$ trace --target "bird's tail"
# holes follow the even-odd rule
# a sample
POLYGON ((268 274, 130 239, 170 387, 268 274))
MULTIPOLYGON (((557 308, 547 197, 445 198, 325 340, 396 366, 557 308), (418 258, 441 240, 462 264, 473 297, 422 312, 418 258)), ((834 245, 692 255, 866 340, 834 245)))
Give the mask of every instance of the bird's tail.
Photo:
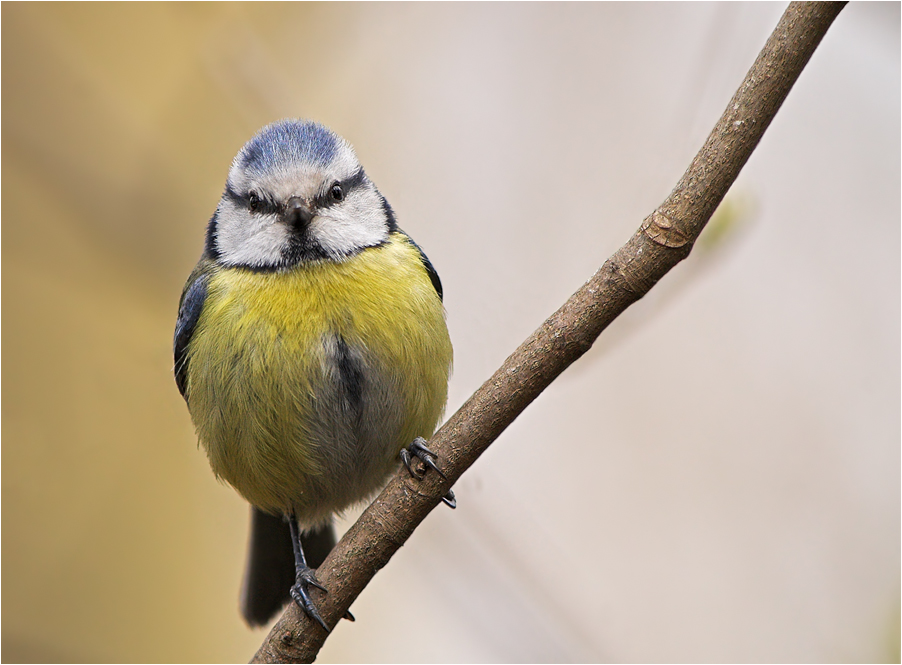
MULTIPOLYGON (((248 554, 240 601, 241 614, 250 626, 263 626, 290 600, 290 590, 295 582, 295 565, 289 525, 282 517, 269 515, 252 506, 248 554)), ((301 539, 308 566, 312 568, 318 568, 336 543, 334 527, 328 524, 302 534, 301 539)))

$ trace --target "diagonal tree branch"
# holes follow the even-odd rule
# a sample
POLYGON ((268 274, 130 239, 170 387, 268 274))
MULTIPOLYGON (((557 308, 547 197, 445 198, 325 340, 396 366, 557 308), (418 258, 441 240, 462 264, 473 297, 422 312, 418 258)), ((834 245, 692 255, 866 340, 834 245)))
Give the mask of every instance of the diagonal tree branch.
MULTIPOLYGON (((630 305, 642 297, 674 266, 688 256, 697 238, 743 167, 825 33, 846 3, 791 3, 705 143, 667 199, 643 221, 638 231, 567 302, 535 331, 441 428, 428 445, 438 454, 448 481, 431 472, 420 482, 411 479, 405 470, 395 474, 383 491, 352 526, 318 570, 317 577, 330 592, 315 599, 327 624, 335 625, 377 571, 385 565, 451 486, 500 434, 556 377, 588 350, 601 332, 630 305)), ((292 603, 264 641, 252 662, 312 662, 328 634, 299 611, 292 603)))

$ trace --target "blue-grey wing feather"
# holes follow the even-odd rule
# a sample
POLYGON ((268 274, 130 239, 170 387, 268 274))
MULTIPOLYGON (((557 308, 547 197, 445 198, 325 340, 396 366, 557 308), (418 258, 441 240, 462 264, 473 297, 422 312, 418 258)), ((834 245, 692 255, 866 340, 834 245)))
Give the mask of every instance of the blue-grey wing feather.
POLYGON ((180 304, 173 342, 175 380, 182 396, 187 400, 188 347, 200 316, 207 293, 207 287, 208 275, 202 272, 193 277, 186 286, 180 304))
POLYGON ((405 234, 404 235, 407 240, 419 253, 422 264, 426 270, 432 284, 440 299, 443 300, 443 290, 440 278, 432 263, 417 243, 411 238, 405 234))

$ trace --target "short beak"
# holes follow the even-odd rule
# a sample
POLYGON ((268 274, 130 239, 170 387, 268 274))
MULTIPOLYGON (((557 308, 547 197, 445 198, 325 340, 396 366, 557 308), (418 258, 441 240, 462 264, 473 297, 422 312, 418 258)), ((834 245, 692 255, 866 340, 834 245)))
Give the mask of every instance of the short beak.
POLYGON ((314 215, 301 197, 291 197, 287 202, 284 213, 284 221, 290 225, 298 229, 303 229, 309 224, 314 215))

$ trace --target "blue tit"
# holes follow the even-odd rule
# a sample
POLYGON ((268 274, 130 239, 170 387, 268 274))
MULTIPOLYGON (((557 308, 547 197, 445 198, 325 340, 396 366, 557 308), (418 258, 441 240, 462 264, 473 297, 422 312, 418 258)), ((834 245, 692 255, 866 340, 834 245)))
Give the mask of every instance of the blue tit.
POLYGON ((175 377, 215 476, 233 486, 253 506, 250 545, 241 604, 243 615, 252 626, 266 623, 291 597, 328 631, 310 598, 309 586, 322 589, 313 572, 335 543, 332 516, 378 492, 401 458, 410 470, 411 455, 437 470, 432 453, 423 445, 436 428, 445 407, 452 352, 442 301, 442 285, 434 268, 419 246, 398 227, 392 208, 364 172, 350 144, 319 123, 285 119, 265 127, 242 148, 233 161, 220 202, 207 227, 204 251, 182 293, 174 339, 175 377))

